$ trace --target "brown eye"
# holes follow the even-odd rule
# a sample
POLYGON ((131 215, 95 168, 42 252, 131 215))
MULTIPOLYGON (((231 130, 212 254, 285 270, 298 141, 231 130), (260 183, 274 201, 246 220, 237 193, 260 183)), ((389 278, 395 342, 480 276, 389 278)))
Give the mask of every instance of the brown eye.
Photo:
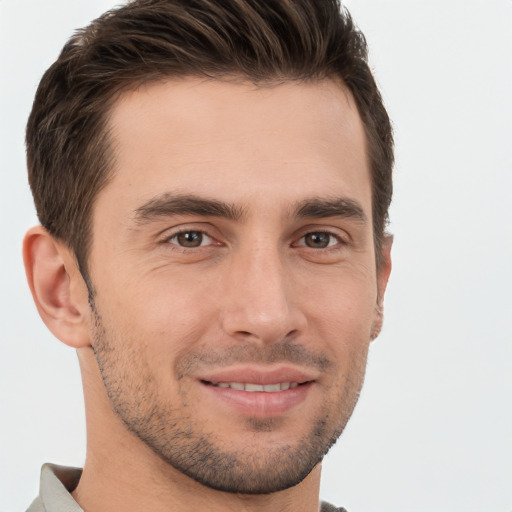
POLYGON ((203 243, 204 239, 209 237, 202 232, 198 231, 188 231, 175 234, 169 241, 178 245, 182 247, 189 248, 193 248, 200 247, 203 243))
POLYGON ((311 248, 318 249, 322 249, 334 245, 338 242, 337 238, 333 235, 329 233, 325 232, 312 232, 304 235, 304 245, 311 248))

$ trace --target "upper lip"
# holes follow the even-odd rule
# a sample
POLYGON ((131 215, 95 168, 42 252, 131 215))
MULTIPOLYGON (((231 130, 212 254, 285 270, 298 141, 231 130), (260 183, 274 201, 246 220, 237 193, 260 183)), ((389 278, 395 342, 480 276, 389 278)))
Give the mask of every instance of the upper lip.
POLYGON ((264 385, 286 382, 293 382, 302 383, 317 380, 317 373, 310 371, 283 365, 271 367, 256 366, 253 365, 249 366, 232 367, 223 369, 215 370, 209 373, 204 373, 198 376, 199 380, 210 382, 215 384, 223 382, 234 382, 264 385))

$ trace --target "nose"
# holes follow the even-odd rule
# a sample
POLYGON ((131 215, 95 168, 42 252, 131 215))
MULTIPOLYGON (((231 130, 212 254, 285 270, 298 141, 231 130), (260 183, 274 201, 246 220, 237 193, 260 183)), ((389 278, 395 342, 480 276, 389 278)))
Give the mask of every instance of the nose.
POLYGON ((223 330, 231 337, 241 341, 254 341, 267 344, 274 343, 295 337, 306 330, 306 317, 298 305, 293 292, 294 284, 291 270, 286 269, 277 250, 260 250, 235 258, 230 267, 229 274, 223 297, 224 306, 221 315, 221 322, 223 330))

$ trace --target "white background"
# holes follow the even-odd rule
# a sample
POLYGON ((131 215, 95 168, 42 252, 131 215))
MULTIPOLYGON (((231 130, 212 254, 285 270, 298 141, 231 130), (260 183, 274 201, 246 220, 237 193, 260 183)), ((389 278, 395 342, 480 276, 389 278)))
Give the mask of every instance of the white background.
MULTIPOLYGON (((512 99, 512 0, 351 0, 347 5, 368 39, 373 67, 395 126, 397 152, 396 181, 391 230, 395 234, 394 267, 386 303, 386 322, 382 336, 373 343, 365 386, 355 414, 341 439, 324 462, 323 497, 354 512, 512 512, 512 99)), ((0 202, 1 212, 0 291, 0 512, 23 511, 37 493, 40 464, 47 461, 80 466, 85 454, 84 414, 78 365, 74 352, 52 338, 38 317, 25 284, 20 253, 22 234, 36 220, 26 179, 24 156, 24 128, 39 77, 55 58, 71 32, 114 5, 111 0, 0 0, 0 202)))

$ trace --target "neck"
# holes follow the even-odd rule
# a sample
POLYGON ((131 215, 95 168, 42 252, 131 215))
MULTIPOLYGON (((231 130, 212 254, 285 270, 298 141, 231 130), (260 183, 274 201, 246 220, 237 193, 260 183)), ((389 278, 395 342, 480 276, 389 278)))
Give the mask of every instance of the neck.
POLYGON ((73 497, 86 512, 118 511, 135 512, 146 509, 155 512, 196 512, 203 509, 212 512, 286 512, 318 512, 319 506, 320 464, 300 484, 285 490, 265 495, 248 495, 218 491, 205 486, 186 476, 161 459, 142 441, 130 432, 111 409, 92 352, 86 348, 80 355, 84 386, 85 402, 87 414, 87 453, 82 476, 77 487, 72 493, 73 497))

